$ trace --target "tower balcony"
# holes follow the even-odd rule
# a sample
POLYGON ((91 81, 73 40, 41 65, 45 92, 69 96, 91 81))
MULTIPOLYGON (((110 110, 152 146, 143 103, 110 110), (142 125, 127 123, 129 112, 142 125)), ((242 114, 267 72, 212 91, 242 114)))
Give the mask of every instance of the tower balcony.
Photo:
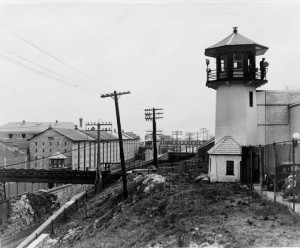
POLYGON ((227 69, 224 69, 220 71, 216 70, 212 70, 208 68, 206 71, 207 71, 207 80, 206 85, 207 87, 216 89, 219 85, 224 84, 222 83, 230 84, 243 81, 248 85, 252 84, 256 87, 260 87, 268 82, 266 78, 267 70, 265 72, 261 72, 257 67, 254 71, 249 71, 248 68, 243 70, 244 69, 238 69, 232 68, 231 70, 227 69))

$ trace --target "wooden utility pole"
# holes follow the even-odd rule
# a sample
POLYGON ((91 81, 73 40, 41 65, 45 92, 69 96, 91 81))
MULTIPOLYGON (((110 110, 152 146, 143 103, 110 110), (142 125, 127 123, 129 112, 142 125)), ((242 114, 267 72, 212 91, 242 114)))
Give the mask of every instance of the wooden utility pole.
POLYGON ((105 122, 100 123, 98 120, 98 123, 89 123, 91 122, 86 123, 86 127, 88 127, 92 126, 92 128, 86 128, 86 131, 95 131, 95 127, 97 127, 97 165, 95 183, 95 195, 97 192, 97 188, 100 188, 102 175, 101 168, 101 163, 100 146, 100 142, 101 138, 100 131, 101 133, 101 126, 110 126, 109 130, 108 128, 102 129, 102 131, 111 131, 112 125, 112 123, 110 122, 105 122))
POLYGON ((164 113, 158 112, 155 111, 163 110, 162 108, 158 109, 154 108, 152 109, 145 109, 145 117, 146 121, 148 121, 152 120, 153 126, 152 138, 153 142, 153 158, 154 166, 158 168, 157 147, 156 136, 156 119, 164 118, 163 117, 159 115, 164 113), (152 110, 152 114, 151 112, 152 110))
POLYGON ((125 200, 128 196, 127 185, 126 170, 125 163, 123 146, 122 131, 121 126, 119 109, 118 100, 118 96, 126 94, 130 94, 130 92, 121 92, 117 93, 115 90, 114 93, 106 94, 101 95, 101 98, 111 97, 115 102, 116 116, 117 120, 118 132, 119 141, 120 151, 120 155, 122 171, 123 187, 123 193, 125 200))
POLYGON ((175 151, 177 154, 178 150, 178 136, 181 135, 182 135, 182 131, 172 131, 172 135, 176 136, 175 147, 175 151))

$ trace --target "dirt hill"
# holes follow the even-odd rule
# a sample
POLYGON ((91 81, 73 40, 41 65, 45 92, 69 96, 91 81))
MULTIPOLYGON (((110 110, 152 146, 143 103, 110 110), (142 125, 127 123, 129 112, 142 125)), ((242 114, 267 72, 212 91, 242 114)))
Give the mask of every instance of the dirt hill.
POLYGON ((56 229, 52 239, 46 243, 42 244, 42 247, 213 247, 233 247, 300 246, 299 218, 294 218, 285 206, 260 198, 258 194, 251 192, 248 188, 237 183, 217 183, 205 184, 195 181, 197 174, 174 174, 170 173, 162 175, 157 174, 148 175, 132 175, 128 177, 129 198, 124 201, 122 195, 122 181, 115 186, 108 188, 88 202, 88 218, 84 217, 84 209, 79 210, 68 222, 56 229))

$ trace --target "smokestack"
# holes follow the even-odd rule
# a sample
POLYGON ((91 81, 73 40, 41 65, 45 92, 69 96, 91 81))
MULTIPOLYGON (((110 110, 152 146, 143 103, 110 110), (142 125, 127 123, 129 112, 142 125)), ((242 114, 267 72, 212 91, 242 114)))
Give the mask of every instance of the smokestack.
POLYGON ((83 120, 83 118, 79 118, 79 120, 80 126, 79 124, 80 128, 82 128, 83 120))

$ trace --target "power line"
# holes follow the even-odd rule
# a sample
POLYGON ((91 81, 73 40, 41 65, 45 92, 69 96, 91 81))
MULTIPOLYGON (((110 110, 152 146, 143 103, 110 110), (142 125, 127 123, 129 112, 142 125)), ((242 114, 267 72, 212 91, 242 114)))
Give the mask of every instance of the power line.
POLYGON ((26 69, 48 78, 62 83, 68 84, 74 87, 76 87, 79 85, 74 85, 69 82, 64 80, 48 74, 44 72, 42 72, 29 66, 15 60, 0 54, 0 58, 1 57, 6 60, 10 62, 26 69))
MULTIPOLYGON (((19 58, 36 66, 40 68, 56 75, 63 78, 64 79, 72 82, 76 84, 80 84, 79 83, 74 80, 56 72, 44 66, 42 66, 24 57, 19 55, 12 51, 7 49, 0 46, 0 50, 1 49, 6 52, 11 54, 19 58)), ((89 87, 88 85, 85 86, 89 87)), ((81 84, 83 84, 84 83, 80 83, 81 84)))
POLYGON ((13 31, 3 26, 0 26, 3 29, 17 37, 25 42, 30 45, 44 53, 68 67, 82 75, 83 75, 88 78, 94 81, 95 82, 102 84, 107 87, 110 87, 106 85, 107 84, 102 83, 91 77, 85 73, 77 69, 71 65, 65 62, 61 59, 53 55, 36 45, 30 41, 29 41, 13 31))

